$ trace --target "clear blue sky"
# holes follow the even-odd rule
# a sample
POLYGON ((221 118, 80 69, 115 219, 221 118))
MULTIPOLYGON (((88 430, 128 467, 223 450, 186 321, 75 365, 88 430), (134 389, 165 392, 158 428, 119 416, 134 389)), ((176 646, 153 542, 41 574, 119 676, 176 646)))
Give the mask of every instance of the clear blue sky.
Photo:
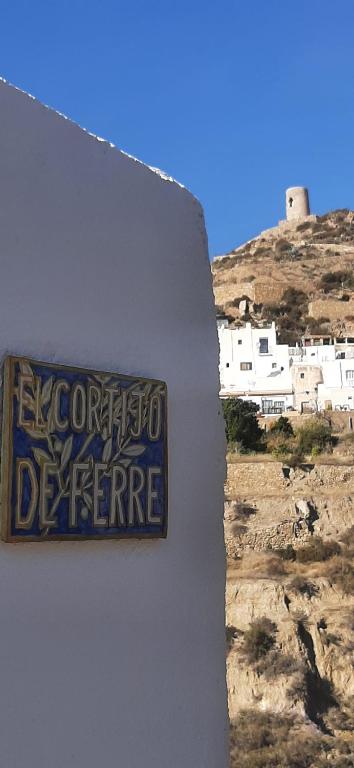
POLYGON ((283 190, 288 186, 308 185, 314 213, 338 207, 354 207, 354 0, 95 0, 2 0, 0 24, 0 74, 94 132, 151 165, 160 167, 189 187, 201 201, 205 209, 211 255, 228 251, 284 216, 283 190))

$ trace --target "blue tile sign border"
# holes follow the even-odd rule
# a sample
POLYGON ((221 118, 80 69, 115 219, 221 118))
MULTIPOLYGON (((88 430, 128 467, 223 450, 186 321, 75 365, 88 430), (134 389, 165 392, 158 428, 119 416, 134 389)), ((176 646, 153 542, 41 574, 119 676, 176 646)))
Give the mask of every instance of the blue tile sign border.
POLYGON ((161 381, 57 365, 9 355, 4 361, 1 472, 1 536, 8 542, 125 538, 140 538, 165 537, 167 533, 167 386, 161 381))

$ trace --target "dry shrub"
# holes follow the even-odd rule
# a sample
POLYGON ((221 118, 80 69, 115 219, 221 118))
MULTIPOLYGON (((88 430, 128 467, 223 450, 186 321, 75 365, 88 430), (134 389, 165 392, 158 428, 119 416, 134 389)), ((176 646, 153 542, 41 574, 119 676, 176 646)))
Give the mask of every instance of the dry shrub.
POLYGON ((348 731, 354 735, 354 697, 351 697, 339 707, 332 707, 325 716, 325 725, 332 731, 348 731))
POLYGON ((354 595, 354 567, 352 562, 348 559, 344 557, 334 557, 326 566, 325 574, 329 580, 342 590, 344 594, 350 595, 354 595))
POLYGON ((279 458, 286 457, 293 452, 295 443, 285 435, 281 433, 274 432, 274 433, 269 432, 266 437, 266 444, 267 452, 271 453, 275 458, 279 458))
POLYGON ((232 259, 228 256, 224 256, 222 259, 213 261, 212 266, 213 270, 222 270, 231 266, 232 259))
POLYGON ((240 631, 234 626, 232 625, 227 625, 225 629, 227 654, 228 653, 229 653, 233 645, 234 640, 236 639, 240 631))
POLYGON ((302 701, 307 701, 308 691, 307 681, 305 673, 305 669, 300 669, 294 676, 287 690, 287 696, 291 702, 302 701))
MULTIPOLYGON (((349 551, 351 553, 353 553, 354 547, 354 525, 353 525, 342 534, 341 535, 340 539, 341 541, 349 551)), ((354 440, 354 435, 352 432, 353 438, 354 440)))
POLYGON ((247 552, 247 556, 243 559, 240 570, 240 577, 245 576, 258 579, 261 578, 274 578, 282 576, 286 573, 285 565, 281 558, 272 552, 247 552))
POLYGON ((325 420, 317 416, 311 419, 310 419, 301 427, 296 430, 296 436, 299 453, 306 454, 310 454, 314 448, 319 452, 330 449, 333 443, 331 427, 329 425, 326 420, 325 420))
POLYGON ((336 542, 331 540, 325 541, 318 537, 314 536, 306 546, 299 549, 296 553, 296 560, 301 563, 320 562, 328 560, 336 555, 339 555, 341 551, 340 545, 336 542))
POLYGON ((292 676, 296 673, 304 672, 302 663, 298 661, 295 657, 288 654, 282 654, 278 649, 273 649, 259 660, 256 665, 256 669, 258 673, 263 675, 266 680, 269 681, 276 679, 280 675, 292 676))
POLYGON ((231 526, 231 531, 233 536, 236 537, 242 536, 243 534, 247 532, 248 528, 247 526, 237 523, 233 523, 231 526))
POLYGON ((266 617, 262 617, 250 623, 249 628, 244 634, 243 639, 242 653, 248 663, 254 663, 265 657, 275 644, 275 637, 277 630, 276 624, 266 617))
POLYGON ((244 710, 231 722, 230 733, 230 739, 231 757, 230 768, 309 768, 314 766, 314 760, 321 755, 325 755, 325 739, 314 729, 298 724, 294 718, 279 715, 278 713, 260 712, 253 710, 244 710))
POLYGON ((296 559, 296 552, 292 545, 289 543, 286 547, 274 549, 273 552, 279 556, 282 560, 287 561, 295 561, 296 559))
POLYGON ((256 507, 253 506, 248 503, 237 500, 233 506, 234 520, 239 520, 245 523, 251 516, 255 515, 257 511, 256 507))

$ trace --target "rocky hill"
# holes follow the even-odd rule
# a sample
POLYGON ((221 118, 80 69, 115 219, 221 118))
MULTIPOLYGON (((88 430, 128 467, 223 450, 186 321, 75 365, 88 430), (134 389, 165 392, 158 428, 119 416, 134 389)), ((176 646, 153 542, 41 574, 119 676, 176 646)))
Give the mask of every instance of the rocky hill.
POLYGON ((321 768, 325 766, 348 768, 354 766, 354 508, 354 467, 330 457, 325 464, 305 464, 294 469, 266 457, 249 457, 230 455, 225 496, 225 534, 228 562, 226 601, 227 624, 229 709, 231 724, 231 768, 321 768))
MULTIPOLYGON (((231 732, 231 768, 354 768, 354 435, 343 434, 334 452, 308 463, 288 465, 270 455, 228 455, 228 471, 225 492, 225 537, 228 561, 226 599, 227 667, 231 732)), ((283 222, 244 245, 213 261, 212 270, 216 306, 235 327, 248 320, 259 327, 275 319, 280 342, 295 343, 304 333, 354 337, 354 212, 345 209, 318 216, 283 222)))
POLYGON ((223 256, 216 257, 212 263, 212 270, 215 300, 218 310, 224 312, 232 323, 237 325, 248 319, 258 326, 275 319, 280 333, 280 341, 292 343, 301 337, 303 333, 328 333, 338 336, 354 336, 354 211, 344 209, 331 212, 321 216, 309 216, 299 220, 281 222, 278 226, 263 232, 257 237, 223 256))

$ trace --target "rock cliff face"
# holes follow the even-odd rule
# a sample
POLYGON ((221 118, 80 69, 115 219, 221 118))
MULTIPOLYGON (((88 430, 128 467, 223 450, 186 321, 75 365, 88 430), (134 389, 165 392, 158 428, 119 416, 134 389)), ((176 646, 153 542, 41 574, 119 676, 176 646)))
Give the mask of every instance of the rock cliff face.
MULTIPOLYGON (((323 747, 327 765, 342 767, 354 765, 347 754, 354 753, 354 741, 350 734, 354 724, 354 677, 353 662, 354 640, 354 582, 353 563, 354 541, 354 468, 337 464, 309 464, 292 469, 277 461, 259 461, 240 456, 229 461, 226 486, 225 533, 228 561, 226 604, 227 615, 229 712, 237 734, 237 722, 243 710, 248 710, 248 717, 278 714, 293 726, 300 722, 313 729, 324 738, 323 747)), ((231 765, 268 765, 267 761, 251 763, 248 756, 243 763, 235 761, 231 765)), ((273 758, 269 765, 293 765, 273 758)), ((315 760, 311 763, 299 761, 296 765, 322 765, 315 760)))
POLYGON ((295 340, 305 332, 354 335, 354 278, 353 267, 354 245, 354 212, 345 209, 328 213, 323 216, 310 216, 301 221, 285 222, 262 233, 251 241, 214 260, 212 264, 213 282, 216 306, 236 325, 246 318, 259 325, 265 321, 276 320, 281 340, 285 342, 295 340), (296 312, 294 308, 294 285, 297 290, 296 312), (291 297, 287 292, 292 289, 291 297))

